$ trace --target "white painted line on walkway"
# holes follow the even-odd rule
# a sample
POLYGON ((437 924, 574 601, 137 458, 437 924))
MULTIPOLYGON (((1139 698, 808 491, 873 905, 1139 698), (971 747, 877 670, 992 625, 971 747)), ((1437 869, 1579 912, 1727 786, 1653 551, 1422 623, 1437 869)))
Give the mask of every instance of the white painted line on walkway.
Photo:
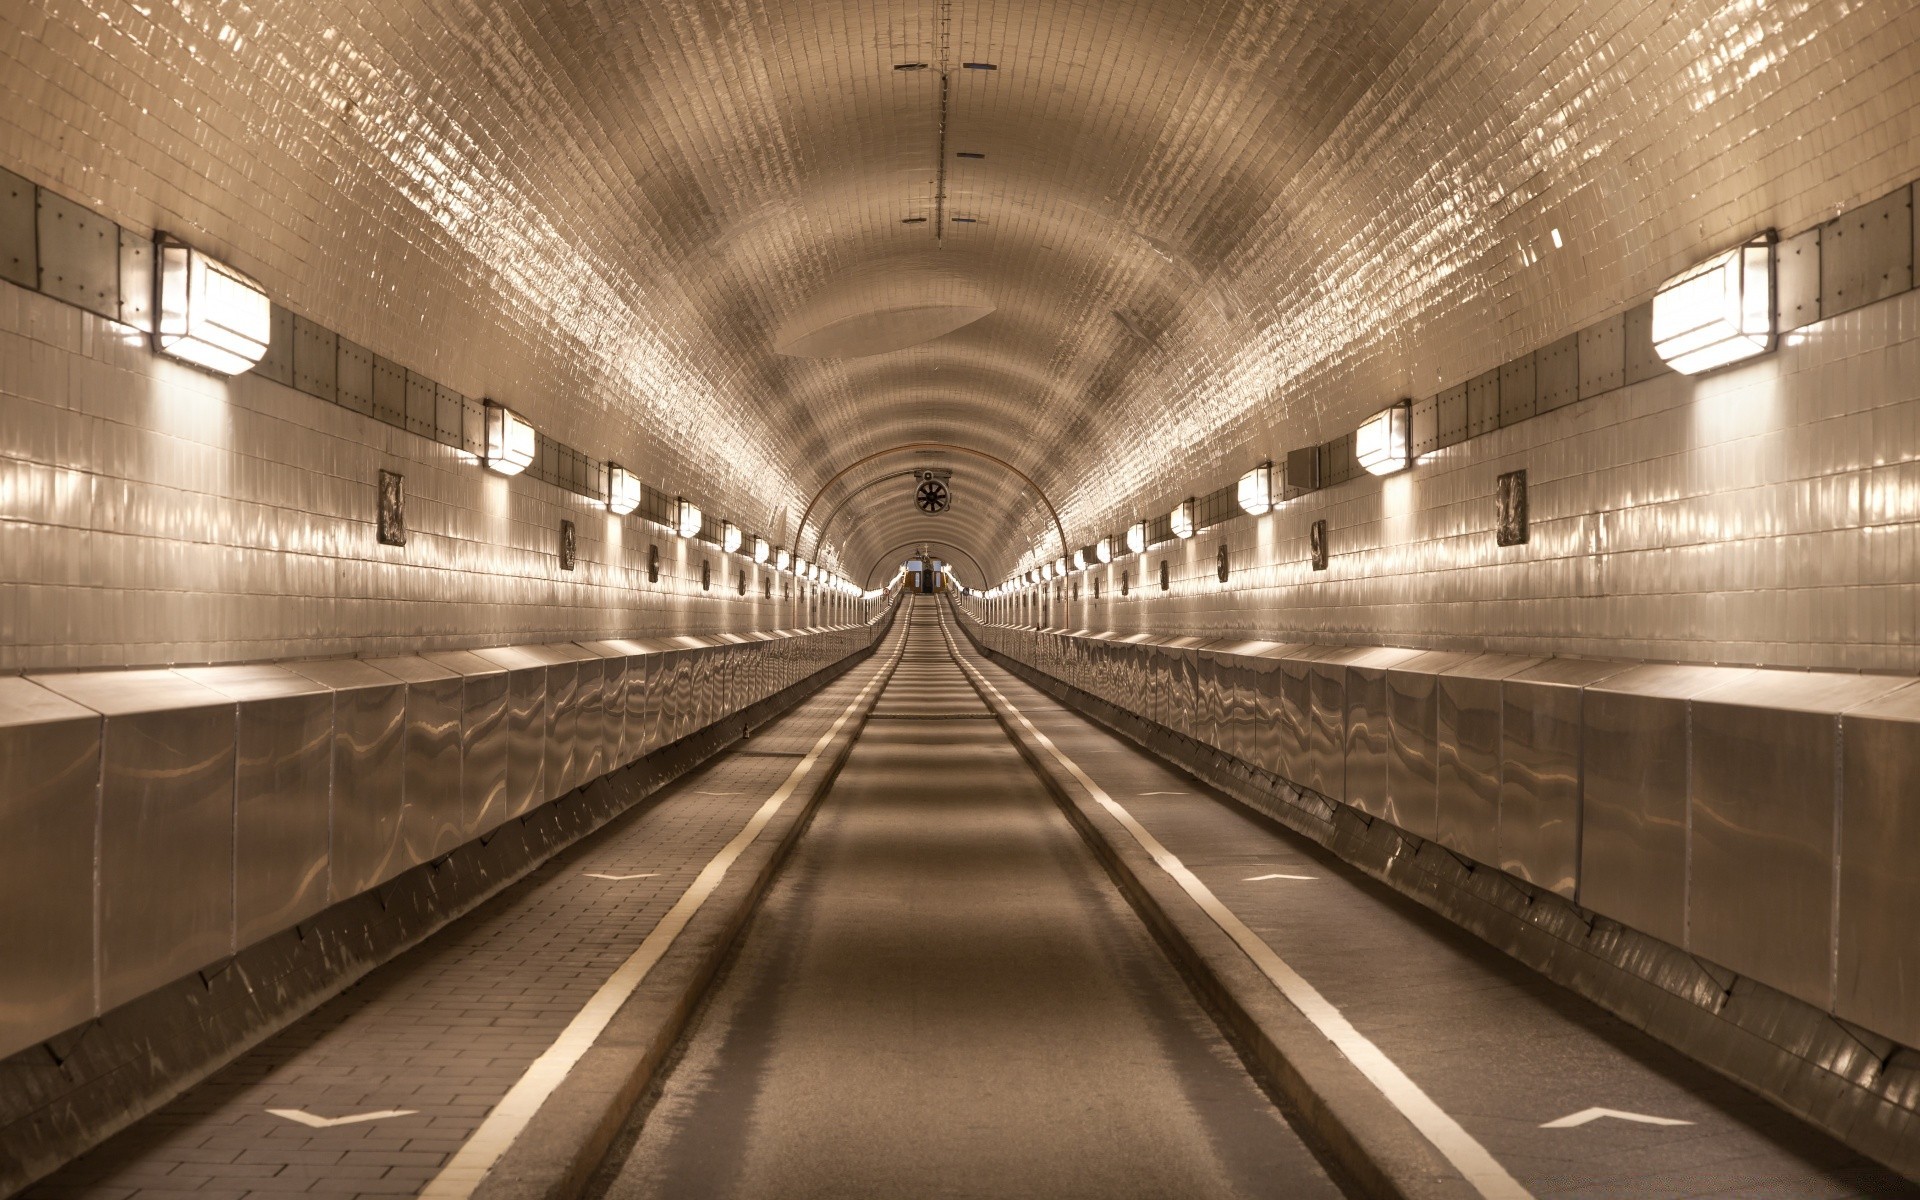
POLYGON ((657 877, 658 873, 631 874, 617 875, 592 872, 584 872, 584 877, 617 882, 652 878, 657 877))
POLYGON ((1532 1196, 1478 1141, 1453 1119, 1330 1002, 1251 930, 1188 868, 1046 736, 1015 705, 961 655, 943 615, 942 630, 955 661, 998 699, 1014 719, 1114 818, 1154 860, 1253 961, 1289 1002, 1311 1021, 1483 1196, 1492 1200, 1532 1200, 1532 1196))
POLYGON ((418 1110, 383 1110, 333 1118, 322 1118, 298 1109, 273 1109, 266 1109, 268 1113, 313 1129, 325 1129, 416 1114, 418 1110))
POLYGON ((1192 793, 1181 791, 1152 791, 1139 794, 1143 797, 1170 796, 1178 796, 1191 795, 1192 793))
POLYGON ((1314 881, 1318 877, 1290 874, 1274 873, 1244 879, 1243 882, 1256 882, 1274 880, 1314 881))
POLYGON ((1690 1126, 1694 1122, 1601 1107, 1592 1107, 1543 1124, 1539 1128, 1548 1129, 1561 1129, 1578 1127, 1599 1120, 1607 1118, 1656 1126, 1690 1126))
POLYGON ((471 1195, 642 982, 724 878, 731 866, 757 837, 794 792, 900 656, 898 648, 890 661, 865 685, 739 833, 719 851, 637 949, 615 971, 491 1111, 479 1127, 419 1195, 434 1200, 464 1200, 471 1195))

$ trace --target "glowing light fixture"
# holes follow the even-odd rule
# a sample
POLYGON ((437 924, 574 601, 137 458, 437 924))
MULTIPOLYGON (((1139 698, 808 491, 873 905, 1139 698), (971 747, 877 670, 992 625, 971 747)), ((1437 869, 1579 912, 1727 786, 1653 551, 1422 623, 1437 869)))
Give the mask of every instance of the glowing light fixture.
POLYGON ((1096 557, 1100 563, 1110 563, 1114 557, 1113 539, 1109 537, 1102 537, 1096 545, 1096 557))
POLYGON ((727 553, 736 553, 740 550, 743 540, 743 536, 739 528, 731 522, 723 522, 722 548, 727 553))
POLYGON ((154 348, 160 353, 224 375, 236 375, 251 369, 267 351, 271 332, 271 305, 263 289, 247 276, 162 233, 155 238, 156 259, 154 348))
POLYGON ((1356 431, 1355 450, 1358 463, 1372 475, 1388 475, 1405 469, 1411 464, 1411 402, 1402 400, 1376 414, 1356 431))
POLYGON ((1055 570, 1057 578, 1063 578, 1069 572, 1069 564, 1067 558, 1063 557, 1055 561, 1055 570))
POLYGON ((497 473, 509 476, 520 474, 533 460, 536 448, 536 436, 532 425, 516 412, 488 400, 485 407, 486 466, 497 473))
POLYGON ((1773 235, 1770 231, 1671 278, 1657 290, 1652 307, 1652 341, 1657 354, 1677 372, 1693 375, 1772 351, 1774 347, 1775 325, 1773 294, 1773 235))
POLYGON ((790 569, 793 559, 791 552, 784 548, 777 550, 775 561, 776 570, 785 571, 790 569))
POLYGON ((677 501, 675 525, 676 532, 683 538, 691 539, 698 535, 702 527, 704 518, 701 509, 683 497, 677 501))
POLYGON ((808 569, 808 565, 805 559, 795 555, 793 560, 792 567, 793 574, 799 577, 804 577, 808 569))
POLYGON ((1170 514, 1170 523, 1174 534, 1182 540, 1193 538, 1196 529, 1194 520, 1195 502, 1191 497, 1180 503, 1170 514))
POLYGON ((1273 508, 1272 463, 1267 462, 1253 468, 1239 478, 1237 495, 1239 505, 1243 511, 1251 515, 1259 515, 1269 512, 1273 508))
POLYGON ((1147 547, 1147 534, 1148 526, 1146 521, 1138 521, 1129 526, 1126 535, 1126 545, 1129 552, 1137 554, 1143 552, 1147 547))
POLYGON ((768 560, 771 551, 769 544, 764 538, 757 535, 752 540, 752 560, 757 564, 765 564, 768 560))
POLYGON ((1084 549, 1077 549, 1073 552, 1072 559, 1072 565, 1074 570, 1085 570, 1088 564, 1085 554, 1084 549))
POLYGON ((618 464, 610 462, 607 467, 607 509, 617 515, 627 515, 636 510, 641 502, 641 483, 634 474, 618 464))

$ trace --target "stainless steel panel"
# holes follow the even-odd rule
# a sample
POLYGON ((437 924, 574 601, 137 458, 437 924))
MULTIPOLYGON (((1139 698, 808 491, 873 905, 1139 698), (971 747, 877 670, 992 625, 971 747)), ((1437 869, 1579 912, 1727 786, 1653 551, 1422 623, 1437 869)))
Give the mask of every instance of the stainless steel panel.
POLYGON ((334 698, 329 688, 276 665, 179 669, 181 675, 234 701, 237 705, 233 880, 236 946, 245 947, 308 918, 329 904, 330 811, 334 698))
POLYGON ((1783 332, 1797 329, 1821 320, 1820 287, 1820 227, 1816 226, 1780 243, 1776 251, 1776 282, 1780 328, 1783 332))
POLYGON ((0 169, 0 279, 28 288, 38 288, 38 264, 35 186, 14 173, 0 169))
POLYGON ((333 785, 330 849, 330 897, 336 903, 389 879, 407 867, 402 830, 405 801, 405 686, 399 680, 356 659, 288 664, 295 672, 334 690, 333 785))
POLYGON ((1389 740, 1386 806, 1381 816, 1398 827, 1427 840, 1437 836, 1437 789, 1438 767, 1437 698, 1436 673, 1471 660, 1475 655, 1468 653, 1432 652, 1410 659, 1387 672, 1385 683, 1389 740))
POLYGON ((480 658, 508 670, 507 741, 507 779, 501 820, 519 817, 545 801, 548 719, 547 665, 520 648, 492 648, 474 651, 480 658))
POLYGON ((1820 227, 1821 317, 1831 317, 1904 292, 1913 286, 1912 257, 1914 229, 1910 187, 1903 186, 1893 193, 1853 209, 1820 227))
POLYGON ((337 342, 336 371, 337 404, 364 415, 373 416, 375 409, 375 356, 373 352, 344 337, 340 337, 337 342))
POLYGON ((144 333, 151 333, 153 328, 152 309, 154 293, 154 248, 151 239, 127 229, 120 229, 118 233, 119 251, 118 274, 119 299, 116 319, 144 333))
POLYGON ((1280 775, 1298 785, 1307 786, 1310 772, 1309 750, 1313 725, 1313 684, 1312 659, 1327 648, 1314 646, 1279 661, 1279 699, 1277 731, 1277 755, 1280 775))
POLYGON ((1421 656, 1421 651, 1402 648, 1379 647, 1361 649, 1343 656, 1347 672, 1344 685, 1345 715, 1345 735, 1344 801, 1371 815, 1388 817, 1387 775, 1391 749, 1386 678, 1389 669, 1421 656))
POLYGON ((1501 681, 1501 777, 1497 823, 1497 862, 1502 870, 1571 899, 1576 897, 1579 865, 1582 688, 1625 670, 1627 664, 1571 659, 1552 659, 1501 681))
POLYGON ((103 729, 101 717, 93 710, 19 677, 0 678, 0 836, 0 964, 0 1059, 95 1015, 94 940, 94 837, 103 729))
POLYGON ((1873 701, 1908 681, 1878 677, 1761 670, 1695 698, 1691 704, 1691 787, 1687 949, 1825 1009, 1832 1004, 1833 915, 1838 804, 1838 712, 1873 701))
POLYGON ((1579 334, 1578 364, 1580 375, 1580 396, 1584 399, 1617 389, 1622 385, 1624 365, 1624 333, 1622 316, 1616 315, 1581 330, 1579 334))
POLYGON ((119 316, 119 294, 120 228, 115 223, 77 203, 44 189, 38 190, 39 288, 46 294, 112 320, 119 316))
POLYGON ((1533 417, 1537 411, 1537 381, 1534 355, 1530 354, 1503 364, 1499 371, 1500 424, 1504 427, 1533 417))
POLYGON ((291 387, 293 379, 293 313, 274 303, 270 308, 270 334, 267 349, 252 370, 251 374, 291 387))
POLYGON ((1296 781, 1334 800, 1344 801, 1346 797, 1345 755, 1346 747, 1346 663, 1366 648, 1339 647, 1324 649, 1307 661, 1311 705, 1306 714, 1304 776, 1296 781))
POLYGON ((1535 357, 1537 412, 1546 413, 1576 401, 1580 398, 1579 337, 1577 333, 1568 335, 1538 350, 1535 357))
POLYGON ((403 752, 405 780, 402 837, 406 865, 413 866, 441 857, 466 839, 462 771, 464 685, 461 675, 417 655, 369 660, 369 665, 405 682, 405 728, 403 752))
POLYGON ((1585 689, 1582 714, 1583 773, 1580 904, 1676 945, 1685 943, 1688 765, 1687 703, 1691 697, 1745 675, 1744 669, 1675 665, 1646 665, 1631 668, 1585 689))
POLYGON ((509 676, 506 670, 468 651, 432 653, 423 658, 461 677, 461 769, 460 834, 463 841, 487 832, 506 819, 508 735, 507 726, 509 676))
POLYGON ((1501 768, 1501 713, 1500 680, 1537 664, 1538 659, 1501 655, 1483 655, 1437 674, 1436 744, 1438 748, 1436 838, 1443 844, 1482 863, 1494 864, 1498 858, 1497 826, 1501 768))
POLYGON ((1651 301, 1648 300, 1625 311, 1622 315, 1625 362, 1623 381, 1627 386, 1671 372, 1652 346, 1652 331, 1651 301))
POLYGON ((100 1010, 107 1011, 158 986, 221 959, 233 951, 233 839, 235 703, 166 669, 35 677, 36 682, 105 716, 96 866, 98 883, 97 967, 100 1010))
POLYGON ((1281 660, 1299 653, 1306 647, 1293 644, 1273 643, 1251 656, 1248 671, 1253 716, 1252 743, 1249 750, 1250 760, 1257 767, 1272 774, 1283 775, 1280 751, 1283 712, 1281 660))
POLYGON ((1911 685, 1844 713, 1841 719, 1844 754, 1839 869, 1835 1013, 1908 1046, 1920 1046, 1920 869, 1920 803, 1915 803, 1915 780, 1920 778, 1920 685, 1911 685))
POLYGON ((598 689, 599 735, 596 748, 597 762, 594 777, 623 767, 637 755, 629 753, 627 664, 631 651, 613 642, 587 642, 579 645, 599 659, 599 685, 598 689))
POLYGON ((295 314, 293 326, 293 344, 294 386, 301 391, 332 402, 337 396, 337 341, 335 332, 295 314))

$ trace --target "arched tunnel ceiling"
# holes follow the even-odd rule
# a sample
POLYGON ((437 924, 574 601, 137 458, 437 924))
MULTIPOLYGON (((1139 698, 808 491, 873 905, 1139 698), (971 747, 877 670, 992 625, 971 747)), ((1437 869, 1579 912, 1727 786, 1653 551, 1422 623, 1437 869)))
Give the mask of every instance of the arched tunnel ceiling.
MULTIPOLYGON (((1621 307, 1679 266, 1757 227, 1802 224, 1914 172, 1913 138, 1820 135, 1831 114, 1864 112, 1869 134, 1917 107, 1912 72, 1869 48, 1920 43, 1920 14, 1899 0, 1833 6, 1736 0, 1274 0, 824 0, 780 5, 744 0, 386 0, 42 0, 0 8, 0 159, 123 220, 182 232, 258 275, 279 300, 416 369, 524 409, 542 429, 774 536, 843 464, 903 441, 959 442, 1010 460, 1054 499, 1076 544, 1232 477, 1251 463, 1340 432, 1400 394, 1427 394, 1621 307), (836 322, 878 345, 863 313, 992 309, 933 341, 860 358, 794 358, 778 345, 836 322)), ((901 543, 942 533, 996 575, 1057 551, 1049 519, 1020 479, 967 464, 954 515, 925 519, 884 487, 847 505, 824 556, 857 573, 901 543)), ((820 497, 823 514, 863 480, 854 474, 820 497)))

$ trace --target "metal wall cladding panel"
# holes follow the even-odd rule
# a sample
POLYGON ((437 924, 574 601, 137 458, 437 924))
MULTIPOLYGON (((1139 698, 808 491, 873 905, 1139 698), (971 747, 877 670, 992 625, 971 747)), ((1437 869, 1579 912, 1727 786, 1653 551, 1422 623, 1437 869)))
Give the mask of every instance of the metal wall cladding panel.
POLYGON ((1258 721, 1255 672, 1262 655, 1274 649, 1277 644, 1269 641, 1220 641, 1207 651, 1204 656, 1213 661, 1221 697, 1223 715, 1217 748, 1241 761, 1255 765, 1258 752, 1258 721))
POLYGON ((1440 448, 1439 431, 1439 400, 1437 396, 1414 400, 1411 410, 1411 435, 1413 455, 1417 458, 1440 448))
POLYGON ((407 370, 404 412, 405 410, 405 428, 408 432, 431 439, 434 435, 436 427, 438 398, 435 381, 413 370, 407 370))
POLYGON ((1625 361, 1623 316, 1617 314, 1579 331, 1578 353, 1579 389, 1580 398, 1588 398, 1618 389, 1623 385, 1625 361))
POLYGON ((1444 390, 1436 396, 1437 416, 1436 448, 1443 448, 1466 440, 1469 436, 1469 418, 1468 385, 1464 383, 1444 390))
POLYGON ((1283 776, 1281 752, 1281 724, 1283 720, 1282 661, 1305 651, 1309 647, 1299 644, 1273 643, 1251 657, 1248 670, 1253 716, 1252 741, 1248 760, 1264 771, 1283 776))
POLYGON ((1467 385, 1467 437, 1477 437, 1493 431, 1500 425, 1500 369, 1494 368, 1471 379, 1467 385))
POLYGON ((549 726, 546 664, 520 648, 494 648, 474 651, 483 659, 508 670, 507 739, 507 781, 501 820, 522 816, 547 799, 546 785, 547 737, 549 726))
POLYGON ((1696 698, 1691 705, 1691 774, 1687 949, 1822 1008, 1831 1008, 1836 836, 1840 797, 1837 789, 1839 713, 1882 697, 1908 681, 1877 677, 1759 670, 1696 698))
POLYGON ((1280 660, 1278 673, 1279 695, 1277 733, 1277 758, 1280 776, 1302 786, 1309 786, 1310 753, 1313 723, 1313 658, 1326 651, 1327 647, 1311 646, 1292 656, 1280 660))
POLYGON ((624 766, 638 756, 638 737, 629 730, 629 663, 640 650, 636 644, 620 641, 578 643, 600 660, 600 721, 599 772, 606 773, 624 766))
POLYGON ((1577 896, 1579 862, 1582 688, 1625 670, 1625 664, 1554 658, 1502 681, 1501 763, 1502 769, 1497 822, 1497 864, 1502 870, 1570 899, 1577 896))
POLYGON ((1537 395, 1536 409, 1540 414, 1552 411, 1577 401, 1580 397, 1579 335, 1575 332, 1537 350, 1535 357, 1535 383, 1537 395))
POLYGON ((1680 665, 1635 666, 1585 689, 1583 700, 1583 764, 1580 904, 1675 945, 1685 943, 1688 767, 1688 703, 1691 697, 1739 678, 1746 669, 1680 665))
POLYGON ((1500 423, 1503 427, 1532 418, 1538 411, 1538 392, 1535 354, 1530 354, 1503 364, 1500 369, 1500 423))
POLYGON ((0 846, 0 964, 0 1059, 95 1015, 94 942, 94 837, 103 729, 101 717, 91 709, 18 677, 0 678, 0 846))
POLYGON ((1419 650, 1379 647, 1366 649, 1347 657, 1345 687, 1345 801, 1374 816, 1388 816, 1387 775, 1391 746, 1386 678, 1390 669, 1422 655, 1419 650))
POLYGON ((1346 800, 1346 663, 1370 648, 1339 647, 1325 649, 1308 661, 1310 700, 1304 732, 1305 776, 1296 781, 1334 800, 1346 800))
POLYGON ((341 336, 337 344, 337 403, 353 411, 370 416, 374 414, 374 367, 375 357, 371 351, 341 336))
POLYGON ((1815 323, 1821 319, 1821 297, 1820 227, 1816 226, 1781 242, 1776 249, 1776 289, 1780 328, 1784 332, 1815 323))
POLYGON ((328 905, 333 717, 333 691, 287 669, 269 665, 180 669, 177 673, 234 701, 237 705, 233 880, 236 946, 245 947, 304 920, 328 905))
POLYGON ((406 866, 418 865, 444 855, 465 840, 465 805, 462 785, 463 679, 458 673, 422 657, 408 656, 369 660, 369 665, 405 682, 405 728, 403 752, 405 782, 402 836, 406 866))
POLYGON ((1652 315, 1651 300, 1629 309, 1622 314, 1622 332, 1625 355, 1623 374, 1623 384, 1631 385, 1669 373, 1669 369, 1659 357, 1652 344, 1652 315))
POLYGON ((509 671, 469 651, 431 653, 424 656, 428 661, 461 676, 461 840, 471 839, 496 827, 506 819, 508 780, 508 743, 509 671))
POLYGON ((75 202, 44 189, 38 190, 39 288, 48 295, 113 320, 119 316, 119 226, 75 202))
POLYGON ((1436 675, 1436 718, 1437 774, 1436 841, 1485 864, 1497 862, 1497 825, 1501 771, 1501 679, 1536 665, 1539 659, 1502 655, 1482 655, 1436 675))
POLYGON ((1920 685, 1911 685, 1844 713, 1841 719, 1844 754, 1839 869, 1835 1013, 1908 1046, 1920 1045, 1920 870, 1920 805, 1914 802, 1914 781, 1920 778, 1920 685))
POLYGON ((105 1011, 233 953, 233 838, 235 702, 167 670, 36 677, 35 682, 104 715, 100 802, 97 835, 97 970, 100 1010, 105 1011))
POLYGON ((0 278, 27 288, 37 288, 39 278, 35 186, 13 172, 0 170, 0 278))
POLYGON ((149 335, 153 330, 154 274, 155 252, 152 240, 125 228, 119 230, 119 299, 117 320, 149 335))
POLYGON ((270 309, 270 330, 268 347, 250 373, 289 387, 293 386, 293 340, 294 318, 291 312, 277 304, 271 304, 270 309))
POLYGON ((605 690, 606 667, 600 656, 589 651, 578 650, 582 656, 576 663, 578 672, 574 764, 569 791, 597 778, 613 768, 607 747, 608 731, 605 690))
POLYGON ((406 428, 407 381, 408 373, 405 368, 383 356, 375 355, 372 380, 373 394, 373 416, 384 423, 400 428, 406 428))
POLYGON ((1904 187, 1874 202, 1857 207, 1821 227, 1820 237, 1821 317, 1831 317, 1904 292, 1913 286, 1912 258, 1914 229, 1910 187, 1904 187))
POLYGON ((1169 697, 1172 707, 1172 728, 1193 741, 1211 744, 1214 722, 1218 715, 1215 706, 1217 692, 1203 692, 1202 650, 1213 643, 1213 639, 1198 637, 1182 637, 1173 640, 1167 648, 1173 655, 1170 677, 1171 689, 1169 697))
POLYGON ((336 903, 392 878, 407 867, 403 829, 406 795, 405 747, 406 687, 401 681, 358 660, 334 660, 289 665, 291 670, 334 690, 333 783, 330 849, 330 898, 336 903))
POLYGON ((337 396, 337 340, 334 332, 295 314, 293 329, 293 351, 294 385, 299 391, 333 402, 337 396))
POLYGON ((443 385, 436 385, 435 402, 435 426, 432 437, 439 443, 452 446, 461 446, 464 441, 464 416, 467 400, 460 392, 443 385))
POLYGON ((1437 828, 1438 736, 1436 673, 1470 661, 1477 655, 1469 653, 1430 652, 1408 660, 1386 673, 1385 691, 1389 737, 1386 778, 1386 804, 1382 816, 1396 826, 1425 839, 1435 839, 1437 828))

